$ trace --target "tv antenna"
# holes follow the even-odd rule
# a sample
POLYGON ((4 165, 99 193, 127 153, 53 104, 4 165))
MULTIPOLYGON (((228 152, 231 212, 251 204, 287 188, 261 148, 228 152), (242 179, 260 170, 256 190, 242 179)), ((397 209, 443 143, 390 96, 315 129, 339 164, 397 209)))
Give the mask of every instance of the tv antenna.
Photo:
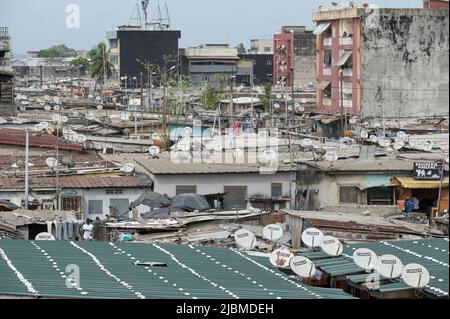
POLYGON ((268 240, 272 241, 276 241, 280 239, 282 237, 283 233, 283 228, 279 225, 275 224, 271 224, 264 227, 263 232, 263 237, 268 240))
POLYGON ((323 236, 324 236, 322 231, 316 228, 308 228, 302 233, 301 238, 302 242, 307 246, 311 248, 315 248, 320 246, 320 243, 323 236))

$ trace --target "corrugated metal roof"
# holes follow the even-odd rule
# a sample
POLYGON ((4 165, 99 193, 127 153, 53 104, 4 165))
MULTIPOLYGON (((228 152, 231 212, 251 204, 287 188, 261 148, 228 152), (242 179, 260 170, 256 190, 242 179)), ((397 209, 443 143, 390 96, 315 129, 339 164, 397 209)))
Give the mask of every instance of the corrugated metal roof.
MULTIPOLYGON (((68 150, 81 151, 83 148, 81 144, 69 143, 60 137, 59 141, 56 136, 46 133, 42 132, 34 132, 30 131, 29 136, 29 147, 46 148, 55 149, 58 144, 59 150, 68 150)), ((9 129, 4 128, 0 128, 0 144, 7 145, 14 145, 25 146, 26 140, 25 130, 9 129)))
MULTIPOLYGON (((148 177, 144 176, 113 176, 109 177, 105 176, 60 176, 58 183, 59 187, 65 189, 65 188, 72 189, 76 188, 80 189, 93 188, 108 188, 112 187, 129 188, 150 186, 152 183, 148 177)), ((31 190, 56 188, 56 177, 42 177, 38 178, 31 178, 29 182, 29 186, 31 190)), ((0 190, 9 190, 24 189, 24 179, 5 177, 0 177, 0 190)))
POLYGON ((125 243, 110 244, 99 242, 40 241, 0 240, 0 253, 3 251, 10 264, 0 256, 0 294, 25 295, 32 294, 11 268, 14 267, 24 278, 32 289, 37 291, 36 295, 45 297, 100 298, 128 298, 185 299, 231 299, 237 297, 251 299, 317 299, 322 298, 347 299, 352 297, 339 289, 333 289, 310 287, 293 281, 268 264, 267 258, 249 257, 239 252, 228 249, 222 249, 181 245, 156 245, 125 243), (80 281, 79 289, 67 288, 66 283, 66 265, 75 265, 79 267, 80 281), (166 263, 168 267, 157 267, 135 266, 134 261, 147 262, 151 261, 166 263))
MULTIPOLYGON (((449 242, 448 238, 437 239, 394 241, 383 241, 376 243, 353 244, 344 246, 344 252, 342 257, 334 258, 327 258, 315 261, 315 265, 325 272, 333 276, 343 276, 355 283, 359 284, 365 281, 363 277, 372 278, 356 265, 352 260, 353 251, 359 248, 368 248, 372 250, 379 256, 386 254, 391 254, 396 256, 402 261, 404 265, 411 263, 417 263, 422 265, 427 268, 430 273, 431 280, 425 291, 438 297, 448 297, 449 289, 449 242)), ((397 280, 392 283, 386 284, 381 283, 379 287, 370 287, 382 292, 410 288, 400 280, 397 280)))
MULTIPOLYGON (((428 180, 415 180, 414 178, 410 177, 396 177, 396 178, 399 182, 403 188, 412 189, 435 189, 440 188, 441 184, 441 181, 437 180, 438 181, 428 180)), ((442 182, 442 187, 446 188, 449 187, 449 177, 444 177, 443 181, 442 182)))

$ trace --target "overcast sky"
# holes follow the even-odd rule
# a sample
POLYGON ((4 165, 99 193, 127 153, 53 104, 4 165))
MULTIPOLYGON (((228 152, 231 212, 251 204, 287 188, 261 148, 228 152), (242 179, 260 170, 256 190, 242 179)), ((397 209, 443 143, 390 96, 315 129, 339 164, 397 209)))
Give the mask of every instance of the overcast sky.
MULTIPOLYGON (((12 37, 14 54, 22 54, 29 50, 38 50, 56 44, 63 44, 76 49, 90 49, 97 43, 105 40, 106 31, 118 25, 128 24, 137 0, 0 0, 0 26, 8 26, 12 37), (68 29, 65 25, 67 15, 65 11, 68 4, 77 4, 80 9, 80 29, 68 29)), ((235 45, 241 42, 248 48, 250 39, 265 38, 271 38, 274 33, 278 32, 282 25, 305 25, 312 28, 311 13, 322 4, 328 4, 332 1, 314 0, 167 0, 172 22, 172 29, 182 30, 181 47, 191 46, 207 43, 228 43, 235 45)), ((368 2, 387 7, 418 7, 422 6, 422 0, 374 0, 368 2)), ((156 6, 157 0, 151 0, 151 10, 156 6)))

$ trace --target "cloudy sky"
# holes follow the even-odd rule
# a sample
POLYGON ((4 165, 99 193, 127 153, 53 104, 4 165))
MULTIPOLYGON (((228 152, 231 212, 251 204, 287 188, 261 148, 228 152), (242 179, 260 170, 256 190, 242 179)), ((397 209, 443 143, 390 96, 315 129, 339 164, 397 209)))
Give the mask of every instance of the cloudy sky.
MULTIPOLYGON (((117 25, 128 24, 137 0, 0 0, 0 26, 8 26, 13 40, 14 55, 22 54, 29 50, 38 50, 56 44, 64 44, 76 49, 89 49, 100 41, 104 41, 106 31, 117 25), (67 15, 66 7, 71 4, 76 4, 80 9, 80 28, 66 28, 66 22, 67 15)), ((321 5, 332 1, 314 0, 167 0, 173 29, 182 30, 182 38, 180 43, 181 47, 197 45, 204 43, 230 43, 234 45, 243 42, 248 47, 250 39, 261 38, 269 38, 280 29, 281 25, 305 25, 312 28, 311 13, 321 5)), ((418 7, 422 6, 422 0, 372 0, 371 3, 386 7, 418 7)), ((150 0, 152 11, 159 0, 150 0)))

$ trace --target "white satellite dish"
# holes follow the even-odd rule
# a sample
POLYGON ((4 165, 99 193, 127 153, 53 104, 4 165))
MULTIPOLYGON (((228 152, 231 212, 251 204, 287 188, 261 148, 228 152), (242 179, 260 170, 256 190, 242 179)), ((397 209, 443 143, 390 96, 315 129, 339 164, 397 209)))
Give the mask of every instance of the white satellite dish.
POLYGON ((353 125, 356 124, 358 119, 356 118, 350 118, 349 121, 349 123, 353 125))
POLYGON ((87 119, 93 121, 91 120, 95 120, 96 116, 96 113, 92 111, 89 111, 87 115, 86 116, 87 119))
POLYGON ((45 111, 51 111, 51 106, 49 105, 45 105, 44 108, 45 111))
POLYGON ((57 159, 50 157, 51 158, 47 158, 45 162, 47 166, 51 168, 55 168, 56 167, 58 163, 57 159))
POLYGON ((395 256, 390 254, 388 254, 378 257, 377 266, 377 270, 383 277, 393 279, 393 278, 397 278, 401 276, 404 266, 400 259, 399 258, 395 256))
POLYGON ((89 99, 93 99, 93 95, 91 94, 89 94, 88 97, 89 99))
MULTIPOLYGON (((49 95, 44 95, 44 100, 49 101, 51 98, 49 95)), ((43 89, 45 86, 44 84, 43 89)))
POLYGON ((362 139, 367 139, 369 136, 368 132, 366 131, 361 131, 360 135, 362 139))
POLYGON ((300 106, 300 103, 296 102, 294 105, 294 106, 297 110, 300 106))
POLYGON ((372 134, 369 138, 371 142, 376 143, 378 140, 377 136, 373 135, 372 134))
POLYGON ((56 240, 55 239, 55 237, 51 234, 47 232, 43 232, 36 235, 35 240, 44 241, 56 240))
POLYGON ((79 117, 79 112, 75 111, 74 113, 73 111, 73 115, 72 113, 73 117, 79 117))
POLYGON ((67 123, 68 121, 68 117, 66 116, 62 116, 61 119, 62 124, 63 123, 67 123))
POLYGON ((59 105, 54 105, 54 109, 55 111, 59 111, 61 109, 59 105))
POLYGON ((372 250, 365 248, 356 249, 353 255, 353 259, 354 263, 358 265, 359 267, 364 269, 367 270, 372 270, 376 268, 378 259, 377 255, 372 250))
POLYGON ((87 141, 87 137, 84 135, 80 135, 82 134, 78 135, 77 134, 76 141, 79 143, 85 143, 87 141))
POLYGON ((53 100, 55 104, 59 104, 60 100, 59 97, 55 96, 53 99, 53 100))
POLYGON ((97 104, 97 110, 103 110, 103 106, 99 104, 98 106, 97 104))
POLYGON ((152 146, 150 147, 149 148, 149 154, 154 157, 160 154, 160 148, 157 146, 152 146))
POLYGON ((311 248, 315 248, 320 246, 321 240, 324 235, 323 235, 322 231, 316 228, 309 228, 302 232, 301 238, 302 242, 307 246, 311 248))
POLYGON ((433 143, 431 142, 424 142, 426 143, 422 144, 421 148, 425 151, 427 152, 431 152, 433 148, 433 143))
POLYGON ((244 155, 244 151, 242 149, 238 148, 237 148, 233 150, 233 154, 234 158, 242 158, 244 155))
POLYGON ((289 267, 291 258, 294 257, 293 253, 287 249, 281 248, 282 249, 277 249, 272 252, 269 257, 270 262, 274 267, 281 268, 285 268, 289 267))
POLYGON ((291 258, 290 262, 290 266, 293 272, 300 276, 304 278, 309 278, 313 277, 316 273, 317 271, 315 266, 313 262, 307 258, 302 256, 295 256, 291 258))
POLYGON ((98 95, 95 99, 98 101, 101 101, 101 97, 99 96, 98 95))
POLYGON ((430 280, 430 275, 427 269, 423 266, 419 264, 411 263, 404 267, 402 272, 401 277, 405 283, 409 286, 413 288, 424 288, 429 284, 430 280))
POLYGON ((396 132, 398 133, 396 134, 399 139, 403 140, 407 138, 407 134, 405 132, 399 131, 400 132, 396 132))
POLYGON ((254 248, 256 244, 256 238, 253 233, 249 231, 244 229, 239 229, 241 230, 236 231, 234 235, 235 240, 238 245, 242 248, 246 250, 250 250, 254 248))
POLYGON ((410 139, 409 144, 411 148, 416 148, 418 145, 417 141, 413 140, 411 140, 410 139))
POLYGON ((277 99, 281 99, 282 97, 282 95, 281 94, 277 94, 276 97, 277 99))
POLYGON ((449 154, 446 154, 445 156, 445 160, 444 158, 445 163, 449 164, 450 162, 449 154))
POLYGON ((53 113, 52 118, 53 123, 60 123, 61 121, 61 115, 59 114, 54 114, 53 113))
POLYGON ((308 100, 304 98, 303 98, 299 101, 303 104, 307 104, 308 100))
POLYGON ((280 104, 279 103, 275 103, 274 106, 275 109, 279 109, 280 108, 280 104))
POLYGON ((122 166, 121 171, 125 172, 126 173, 132 173, 135 169, 135 165, 131 163, 127 163, 122 166))
POLYGON ((47 130, 48 126, 49 128, 49 123, 47 122, 42 122, 38 124, 45 130, 47 130))
POLYGON ((302 145, 306 147, 311 146, 313 143, 314 142, 310 139, 303 139, 302 141, 302 145))
POLYGON ((265 226, 263 230, 263 237, 271 241, 276 241, 280 239, 282 237, 283 233, 283 228, 279 225, 275 224, 272 224, 265 226))
POLYGON ((154 133, 151 135, 153 141, 154 140, 160 140, 161 138, 160 134, 158 133, 154 133))
POLYGON ((277 154, 275 150, 271 149, 267 149, 263 151, 263 159, 266 161, 270 162, 277 158, 277 154))
POLYGON ((338 256, 342 255, 343 251, 343 246, 341 242, 336 238, 332 236, 323 236, 320 242, 320 246, 323 251, 327 254, 331 256, 338 256))
POLYGON ((338 154, 334 152, 327 152, 325 155, 325 159, 330 162, 336 162, 339 158, 338 154))
POLYGON ((128 121, 129 119, 129 114, 125 112, 124 112, 120 114, 120 119, 123 121, 128 121))
POLYGON ((388 147, 392 144, 391 143, 388 139, 383 138, 379 138, 381 139, 377 139, 379 140, 377 141, 380 146, 383 147, 388 147))
POLYGON ((190 127, 185 127, 183 130, 183 134, 186 136, 191 136, 193 132, 193 129, 190 127))
POLYGON ((402 140, 396 140, 396 142, 394 144, 394 148, 395 150, 399 150, 403 148, 405 146, 405 142, 402 140))

